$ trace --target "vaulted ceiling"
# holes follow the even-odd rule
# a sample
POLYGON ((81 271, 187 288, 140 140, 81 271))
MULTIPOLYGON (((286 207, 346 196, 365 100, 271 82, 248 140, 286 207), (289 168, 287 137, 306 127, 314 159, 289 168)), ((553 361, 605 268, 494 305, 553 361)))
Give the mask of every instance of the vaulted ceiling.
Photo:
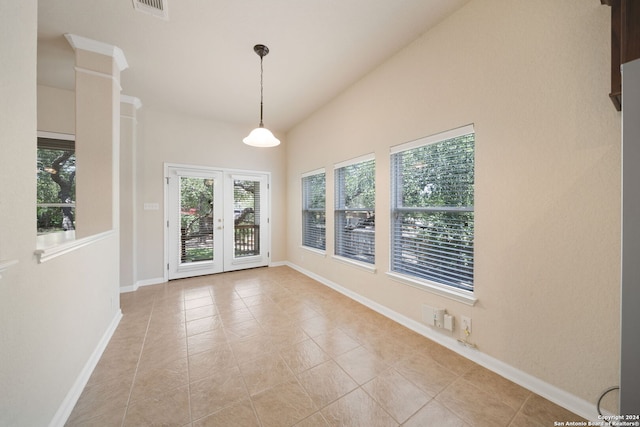
POLYGON ((139 97, 145 107, 185 114, 247 126, 248 131, 257 125, 259 118, 260 76, 260 59, 253 50, 254 44, 266 44, 271 51, 264 59, 264 124, 275 131, 285 132, 374 68, 466 3, 469 0, 167 0, 168 21, 135 10, 132 0, 91 1, 83 0, 39 0, 38 49, 38 83, 50 86, 73 89, 74 53, 64 37, 67 32, 117 46, 123 50, 130 67, 122 73, 122 94, 139 97))

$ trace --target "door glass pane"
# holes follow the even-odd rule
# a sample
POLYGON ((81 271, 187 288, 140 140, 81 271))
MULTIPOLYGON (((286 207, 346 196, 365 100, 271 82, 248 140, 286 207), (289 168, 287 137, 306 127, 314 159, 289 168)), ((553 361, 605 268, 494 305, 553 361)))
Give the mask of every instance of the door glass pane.
POLYGON ((260 181, 246 180, 234 180, 234 257, 240 257, 260 255, 260 181))
POLYGON ((201 261, 210 261, 214 260, 213 211, 214 180, 210 178, 184 177, 180 178, 180 215, 181 225, 180 248, 180 263, 189 263, 201 261))

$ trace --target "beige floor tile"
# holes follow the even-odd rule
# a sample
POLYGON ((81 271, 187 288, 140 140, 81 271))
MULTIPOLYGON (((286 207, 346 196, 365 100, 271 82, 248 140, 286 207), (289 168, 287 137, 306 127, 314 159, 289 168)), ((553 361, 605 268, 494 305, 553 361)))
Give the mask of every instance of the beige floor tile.
POLYGON ((317 412, 297 423, 294 427, 329 427, 329 425, 320 412, 317 412))
POLYGON ((553 425, 557 421, 563 422, 568 421, 586 421, 584 418, 580 417, 561 407, 535 394, 531 394, 523 406, 521 410, 510 425, 515 427, 542 426, 553 425))
POLYGON ((400 422, 409 427, 436 426, 547 426, 558 420, 582 420, 577 416, 473 363, 456 353, 435 343, 288 267, 270 267, 179 280, 143 288, 120 296, 123 317, 67 422, 69 426, 175 425, 179 427, 215 425, 225 426, 377 426, 396 425, 400 422))
POLYGON ((124 375, 125 376, 113 377, 100 383, 94 384, 88 384, 84 389, 69 418, 69 425, 80 425, 84 422, 97 417, 113 417, 122 421, 128 400, 132 382, 132 376, 124 375))
POLYGON ((394 364, 406 358, 415 353, 414 349, 399 342, 390 339, 381 332, 377 334, 369 337, 361 344, 389 364, 394 364))
POLYGON ((243 379, 238 368, 232 368, 223 372, 216 372, 211 376, 190 384, 190 395, 191 413, 194 419, 198 419, 204 417, 220 410, 230 405, 249 398, 249 396, 243 379))
POLYGON ((430 358, 419 354, 415 354, 394 364, 394 368, 402 375, 430 396, 434 396, 440 392, 458 378, 450 371, 430 358))
POLYGON ((274 346, 279 349, 289 347, 306 340, 310 337, 299 327, 294 324, 287 324, 285 325, 275 325, 271 327, 263 328, 265 332, 264 332, 270 339, 274 346))
POLYGON ((362 386, 362 389, 372 397, 399 423, 403 423, 431 399, 431 397, 401 375, 393 368, 389 368, 374 379, 362 386))
POLYGON ((194 298, 195 299, 188 299, 185 295, 184 308, 186 310, 194 309, 201 307, 213 306, 213 300, 206 290, 206 296, 194 298))
POLYGON ((280 353, 283 358, 292 371, 297 374, 320 364, 330 359, 330 358, 312 339, 308 339, 289 347, 280 350, 280 353))
POLYGON ((320 335, 314 336, 313 339, 329 356, 336 357, 360 346, 360 343, 352 338, 340 329, 337 328, 320 335))
POLYGON ((218 372, 224 372, 232 368, 237 367, 237 363, 234 355, 229 346, 225 344, 221 344, 214 349, 202 352, 189 356, 188 360, 189 364, 189 381, 193 382, 204 378, 213 375, 218 372))
POLYGON ((215 315, 216 316, 210 316, 199 319, 193 320, 186 323, 186 332, 187 336, 197 335, 197 334, 213 330, 222 328, 222 322, 219 316, 215 315))
POLYGON ((442 405, 435 400, 432 400, 402 425, 405 427, 425 427, 429 426, 448 427, 465 427, 469 425, 442 405))
POLYGON ((251 307, 260 305, 264 308, 273 307, 272 309, 277 308, 274 301, 266 294, 252 295, 254 296, 243 297, 243 301, 247 307, 251 307))
POLYGON ((65 425, 65 427, 122 427, 126 407, 124 407, 119 410, 114 410, 90 419, 79 420, 69 419, 65 425))
POLYGON ((159 345, 152 347, 144 347, 139 362, 139 366, 147 366, 170 361, 187 357, 188 353, 186 343, 187 342, 183 341, 179 343, 169 343, 165 346, 159 345))
POLYGON ((200 352, 209 351, 218 348, 222 345, 226 345, 227 341, 226 335, 223 329, 219 328, 191 336, 187 337, 188 354, 193 355, 200 352))
POLYGON ((198 299, 202 299, 204 298, 211 297, 210 286, 204 285, 199 288, 194 288, 186 289, 183 293, 183 298, 186 302, 198 299))
POLYGON ((243 305, 244 307, 228 311, 220 311, 219 315, 222 320, 224 326, 229 326, 234 324, 241 323, 255 319, 250 309, 243 305))
POLYGON ((292 296, 288 294, 287 298, 283 298, 278 301, 279 307, 286 313, 294 318, 302 320, 311 318, 315 317, 320 314, 309 305, 299 301, 292 296))
POLYGON ((187 358, 182 358, 161 363, 140 366, 136 374, 131 391, 131 401, 141 400, 159 395, 183 385, 188 384, 188 363, 187 358))
POLYGON ((239 367, 251 396, 274 386, 285 382, 293 378, 293 373, 282 358, 276 351, 270 353, 266 353, 250 361, 240 364, 239 367))
POLYGON ((519 410, 525 401, 531 394, 531 392, 516 384, 478 365, 476 365, 461 377, 463 378, 476 386, 493 395, 515 410, 519 410))
POLYGON ((311 337, 315 337, 327 333, 333 329, 338 325, 325 316, 315 316, 310 318, 300 319, 299 326, 311 337))
POLYGON ((312 400, 297 381, 293 379, 285 383, 278 385, 259 394, 253 397, 254 406, 263 427, 279 426, 290 426, 306 418, 317 410, 312 400))
POLYGON ((184 344, 186 337, 186 330, 183 322, 178 326, 169 327, 167 326, 152 328, 150 327, 146 335, 144 342, 145 347, 165 347, 168 345, 173 345, 174 341, 178 345, 184 344))
POLYGON ((318 408, 322 408, 358 387, 357 383, 343 371, 337 363, 333 361, 327 361, 298 375, 298 380, 312 399, 318 408))
POLYGON ((223 427, 227 426, 242 427, 260 427, 260 424, 257 418, 251 402, 248 398, 212 414, 193 422, 193 427, 223 427))
POLYGON ((458 379, 437 396, 436 400, 452 412, 460 417, 466 422, 474 426, 485 426, 490 427, 507 426, 517 412, 510 407, 491 394, 481 389, 476 387, 464 379, 458 379))
POLYGON ((335 358, 335 361, 359 384, 363 384, 369 381, 387 369, 388 365, 380 358, 365 348, 360 346, 335 358))
POLYGON ((134 352, 130 354, 126 352, 114 351, 108 346, 90 377, 88 385, 104 382, 116 377, 128 376, 131 382, 137 367, 140 354, 136 356, 134 352))
POLYGON ((255 319, 251 318, 251 319, 241 322, 234 323, 223 326, 227 336, 227 340, 234 341, 245 339, 250 337, 264 334, 264 331, 260 325, 255 319))
POLYGON ((377 427, 398 426, 398 423, 379 405, 366 393, 362 389, 358 388, 320 411, 330 426, 343 427, 343 426, 356 427, 377 427))
POLYGON ((170 391, 165 394, 134 402, 128 407, 124 422, 125 427, 133 427, 157 425, 171 425, 182 426, 190 422, 188 386, 183 386, 170 391))
POLYGON ((449 349, 430 340, 425 339, 424 344, 418 348, 418 352, 423 352, 438 363, 457 375, 461 375, 478 365, 449 349))
POLYGON ((285 328, 294 326, 298 324, 298 319, 293 318, 289 316, 289 315, 282 311, 276 312, 262 312, 258 310, 257 311, 255 307, 251 307, 250 309, 254 317, 262 326, 265 330, 269 330, 273 328, 285 328))
POLYGON ((239 364, 249 362, 260 357, 266 353, 270 353, 277 350, 267 335, 256 335, 240 340, 229 342, 237 361, 239 364))
POLYGON ((185 314, 182 308, 174 306, 170 307, 154 308, 149 323, 149 328, 154 329, 160 329, 172 327, 181 323, 184 323, 185 319, 185 314))
POLYGON ((218 314, 216 306, 212 304, 185 310, 185 321, 189 321, 211 316, 218 314))
POLYGON ((239 310, 244 310, 246 313, 248 310, 242 299, 234 292, 230 295, 227 295, 218 297, 214 297, 215 304, 217 311, 220 315, 239 310))

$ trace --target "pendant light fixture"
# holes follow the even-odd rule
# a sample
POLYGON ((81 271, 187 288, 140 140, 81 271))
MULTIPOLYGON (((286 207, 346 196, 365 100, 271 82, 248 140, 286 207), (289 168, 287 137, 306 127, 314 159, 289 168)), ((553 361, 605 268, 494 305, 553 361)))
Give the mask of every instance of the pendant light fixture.
POLYGON ((262 44, 254 45, 254 52, 260 56, 261 79, 260 77, 260 121, 259 126, 252 131, 247 137, 243 139, 243 142, 248 145, 258 147, 273 147, 279 145, 280 141, 268 129, 264 127, 263 122, 263 57, 269 53, 268 47, 262 44))

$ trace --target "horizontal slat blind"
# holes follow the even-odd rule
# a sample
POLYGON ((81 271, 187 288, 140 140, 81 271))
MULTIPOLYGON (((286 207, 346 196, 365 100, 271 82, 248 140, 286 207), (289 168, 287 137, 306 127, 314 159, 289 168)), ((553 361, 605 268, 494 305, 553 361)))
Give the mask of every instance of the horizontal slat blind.
POLYGON ((413 145, 408 150, 394 152, 391 157, 393 198, 391 265, 392 271, 466 290, 473 291, 474 261, 474 132, 438 141, 431 140, 423 145, 413 145))
POLYGON ((325 214, 325 195, 326 179, 325 172, 322 171, 311 175, 306 175, 302 177, 302 200, 303 204, 302 233, 302 245, 321 250, 325 250, 326 246, 325 214))
POLYGON ((344 257, 372 264, 375 262, 375 159, 371 156, 366 156, 356 163, 351 162, 335 169, 335 254, 344 257))

